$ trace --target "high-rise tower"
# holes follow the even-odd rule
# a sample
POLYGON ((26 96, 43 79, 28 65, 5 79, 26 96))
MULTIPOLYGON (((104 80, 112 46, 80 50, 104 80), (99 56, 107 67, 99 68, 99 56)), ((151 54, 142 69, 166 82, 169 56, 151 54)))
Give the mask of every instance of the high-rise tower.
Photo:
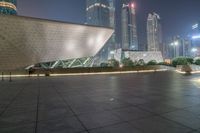
MULTIPOLYGON (((86 3, 86 23, 90 25, 93 25, 107 27, 113 28, 114 30, 115 31, 115 0, 87 0, 86 3)), ((105 45, 102 49, 97 56, 100 60, 99 62, 101 62, 106 61, 108 57, 108 53, 115 48, 115 32, 114 32, 112 37, 110 39, 105 45)))
POLYGON ((16 2, 17 4, 16 0, 0 0, 0 14, 4 14, 15 15, 17 14, 17 11, 16 2))
POLYGON ((161 24, 160 20, 161 20, 159 15, 155 13, 151 14, 148 15, 147 24, 147 35, 148 47, 148 51, 162 51, 163 53, 162 46, 163 48, 162 43, 162 35, 161 24))
POLYGON ((138 41, 137 32, 136 19, 136 15, 135 6, 133 2, 129 2, 128 4, 123 4, 121 17, 122 23, 121 21, 122 29, 122 49, 129 50, 138 50, 138 41))
POLYGON ((108 0, 109 2, 109 6, 110 18, 109 16, 110 22, 110 27, 114 29, 114 32, 108 43, 108 51, 109 53, 112 49, 113 50, 117 48, 116 43, 116 16, 115 3, 116 5, 115 0, 108 0))
POLYGON ((109 5, 109 1, 107 0, 87 0, 86 10, 87 18, 87 24, 100 26, 109 27, 110 27, 110 16, 109 5))

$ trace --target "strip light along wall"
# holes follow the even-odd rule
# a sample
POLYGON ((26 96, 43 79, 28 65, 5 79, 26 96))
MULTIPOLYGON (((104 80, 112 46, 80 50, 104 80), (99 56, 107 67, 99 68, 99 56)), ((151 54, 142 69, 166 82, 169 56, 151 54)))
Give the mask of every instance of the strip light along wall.
POLYGON ((109 7, 103 4, 99 3, 96 3, 92 5, 87 8, 87 11, 92 8, 97 7, 101 7, 110 9, 109 8, 109 7))
POLYGON ((13 9, 17 11, 17 9, 15 5, 11 3, 7 2, 0 2, 0 7, 5 7, 13 9))

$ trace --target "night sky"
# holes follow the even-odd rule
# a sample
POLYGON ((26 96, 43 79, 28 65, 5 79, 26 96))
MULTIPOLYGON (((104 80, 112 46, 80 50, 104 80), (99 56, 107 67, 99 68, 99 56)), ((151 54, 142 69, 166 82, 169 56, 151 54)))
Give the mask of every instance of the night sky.
MULTIPOLYGON (((171 37, 175 35, 179 35, 183 36, 187 35, 190 31, 193 24, 200 20, 200 0, 135 0, 137 16, 137 20, 138 32, 140 44, 146 44, 146 22, 147 16, 149 12, 156 12, 161 16, 162 20, 163 32, 164 40, 167 41, 171 37)), ((48 19, 64 21, 68 22, 83 23, 85 22, 85 0, 18 0, 18 14, 24 16, 28 16, 48 19)), ((119 17, 120 13, 120 0, 117 0, 117 11, 119 17)), ((117 22, 120 21, 118 16, 117 22)))

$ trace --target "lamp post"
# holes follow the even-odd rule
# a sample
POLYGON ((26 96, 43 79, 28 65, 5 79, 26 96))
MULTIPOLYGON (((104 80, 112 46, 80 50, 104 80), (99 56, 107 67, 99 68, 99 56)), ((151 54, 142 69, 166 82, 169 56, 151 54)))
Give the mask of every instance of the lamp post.
POLYGON ((171 43, 171 47, 172 45, 174 49, 174 57, 177 57, 177 47, 179 44, 179 42, 177 41, 175 41, 171 43))
POLYGON ((193 56, 195 57, 197 53, 198 49, 196 48, 192 48, 191 51, 193 56))

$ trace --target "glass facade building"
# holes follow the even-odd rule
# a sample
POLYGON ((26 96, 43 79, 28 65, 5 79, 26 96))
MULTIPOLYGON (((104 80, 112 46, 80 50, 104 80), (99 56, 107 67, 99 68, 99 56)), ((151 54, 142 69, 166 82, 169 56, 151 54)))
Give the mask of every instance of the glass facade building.
POLYGON ((129 50, 138 50, 138 39, 137 34, 136 17, 135 7, 134 3, 130 2, 127 4, 123 4, 122 11, 121 21, 122 27, 122 49, 129 50))
POLYGON ((163 52, 162 40, 162 36, 161 21, 160 16, 156 13, 151 14, 151 12, 148 16, 147 23, 147 35, 148 47, 148 51, 161 51, 163 52))
POLYGON ((86 11, 87 15, 87 24, 100 26, 109 27, 110 27, 110 18, 109 20, 110 15, 109 2, 108 0, 87 0, 87 7, 86 11))
POLYGON ((192 49, 197 49, 194 51, 192 51, 193 56, 200 56, 200 22, 197 22, 196 24, 192 26, 192 33, 191 37, 192 43, 192 49))
POLYGON ((4 14, 15 15, 17 14, 17 6, 16 8, 17 4, 16 0, 0 0, 0 14, 4 14))
MULTIPOLYGON (((109 27, 115 29, 115 0, 87 0, 86 3, 86 23, 90 25, 94 25, 98 26, 109 27)), ((108 57, 108 53, 115 48, 115 32, 114 32, 112 37, 111 38, 105 45, 102 49, 97 55, 95 58, 96 61, 95 61, 97 65, 103 62, 107 61, 108 57)))

